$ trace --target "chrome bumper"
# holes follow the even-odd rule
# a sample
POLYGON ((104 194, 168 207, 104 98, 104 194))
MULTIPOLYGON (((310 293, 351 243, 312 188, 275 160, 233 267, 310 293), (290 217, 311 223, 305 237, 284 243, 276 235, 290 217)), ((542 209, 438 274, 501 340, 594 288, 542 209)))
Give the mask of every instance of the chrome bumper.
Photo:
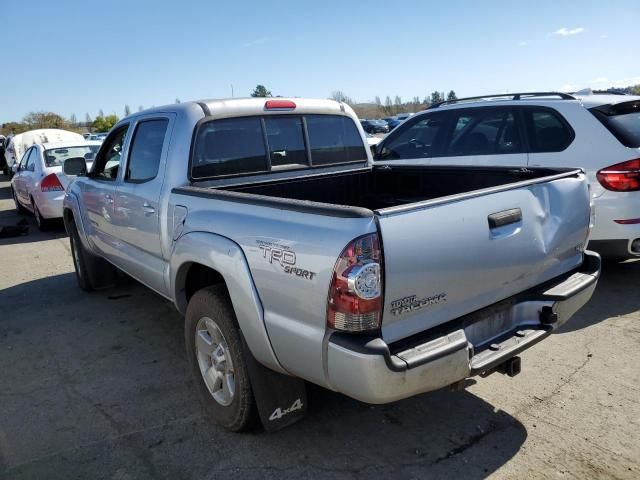
POLYGON ((335 390, 365 403, 378 404, 391 402, 447 386, 474 375, 485 374, 542 340, 567 321, 591 298, 600 274, 600 257, 592 252, 585 252, 584 262, 580 270, 515 296, 505 301, 391 345, 387 345, 381 338, 337 333, 330 335, 327 348, 327 360, 329 383, 335 390))

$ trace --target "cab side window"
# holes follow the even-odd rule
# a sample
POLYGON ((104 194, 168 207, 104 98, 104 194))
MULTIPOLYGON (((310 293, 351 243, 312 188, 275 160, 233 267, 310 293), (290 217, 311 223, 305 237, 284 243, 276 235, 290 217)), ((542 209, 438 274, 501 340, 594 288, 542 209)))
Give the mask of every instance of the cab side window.
POLYGON ((128 128, 128 125, 124 125, 111 133, 106 139, 99 152, 95 162, 90 176, 97 179, 113 181, 117 178, 121 161, 121 157, 128 128))
POLYGON ((169 122, 167 119, 156 119, 139 122, 136 127, 131 144, 129 156, 129 160, 125 180, 132 183, 139 183, 151 180, 157 176, 161 158, 163 146, 169 122))
POLYGON ((463 110, 460 114, 452 110, 451 114, 455 117, 453 123, 454 127, 451 136, 441 155, 448 156, 493 155, 498 154, 521 153, 523 149, 518 130, 515 123, 514 115, 510 110, 493 108, 489 109, 481 108, 463 110))

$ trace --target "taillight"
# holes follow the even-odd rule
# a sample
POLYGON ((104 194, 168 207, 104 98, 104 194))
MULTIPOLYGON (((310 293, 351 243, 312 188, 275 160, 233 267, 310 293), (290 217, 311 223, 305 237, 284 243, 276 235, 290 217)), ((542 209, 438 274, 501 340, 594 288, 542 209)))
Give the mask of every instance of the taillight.
POLYGON ((607 167, 597 172, 597 178, 600 184, 607 190, 624 192, 640 190, 640 159, 634 159, 607 167))
POLYGON ((292 101, 288 100, 269 100, 265 102, 265 110, 292 110, 296 108, 296 104, 292 101))
POLYGON ((344 249, 335 265, 329 290, 327 310, 327 323, 329 327, 339 330, 350 332, 363 332, 375 330, 380 327, 383 305, 383 271, 380 246, 378 235, 374 233, 355 239, 344 249))
POLYGON ((40 187, 42 192, 64 191, 64 189, 57 176, 54 172, 45 177, 42 181, 40 187))

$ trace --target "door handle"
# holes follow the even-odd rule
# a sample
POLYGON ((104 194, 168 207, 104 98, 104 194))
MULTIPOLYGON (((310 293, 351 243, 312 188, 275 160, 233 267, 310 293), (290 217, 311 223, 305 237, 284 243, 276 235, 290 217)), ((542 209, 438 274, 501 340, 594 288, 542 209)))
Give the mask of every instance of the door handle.
POLYGON ((503 211, 491 214, 488 217, 488 221, 490 229, 494 229, 500 227, 516 223, 522 221, 522 212, 520 208, 515 208, 503 211))
POLYGON ((143 211, 145 215, 150 215, 155 213, 155 208, 149 204, 145 202, 143 205, 143 211))

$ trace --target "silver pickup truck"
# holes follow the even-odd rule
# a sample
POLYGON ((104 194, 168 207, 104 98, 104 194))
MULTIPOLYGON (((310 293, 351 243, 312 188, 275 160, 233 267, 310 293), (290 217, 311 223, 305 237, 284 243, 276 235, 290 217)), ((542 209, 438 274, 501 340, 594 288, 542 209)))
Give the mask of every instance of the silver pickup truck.
POLYGON ((368 403, 385 403, 459 383, 468 377, 497 371, 514 375, 520 371, 519 353, 552 333, 590 299, 599 278, 600 258, 584 249, 590 228, 589 188, 580 169, 373 165, 359 121, 348 105, 328 100, 255 98, 182 103, 140 112, 119 121, 105 140, 88 174, 83 159, 68 159, 63 167, 68 175, 79 175, 68 189, 64 202, 64 222, 69 233, 78 283, 86 291, 117 283, 121 270, 170 300, 185 317, 185 342, 196 390, 210 419, 235 432, 244 428, 258 415, 267 429, 277 429, 300 418, 306 410, 305 380, 368 403))

